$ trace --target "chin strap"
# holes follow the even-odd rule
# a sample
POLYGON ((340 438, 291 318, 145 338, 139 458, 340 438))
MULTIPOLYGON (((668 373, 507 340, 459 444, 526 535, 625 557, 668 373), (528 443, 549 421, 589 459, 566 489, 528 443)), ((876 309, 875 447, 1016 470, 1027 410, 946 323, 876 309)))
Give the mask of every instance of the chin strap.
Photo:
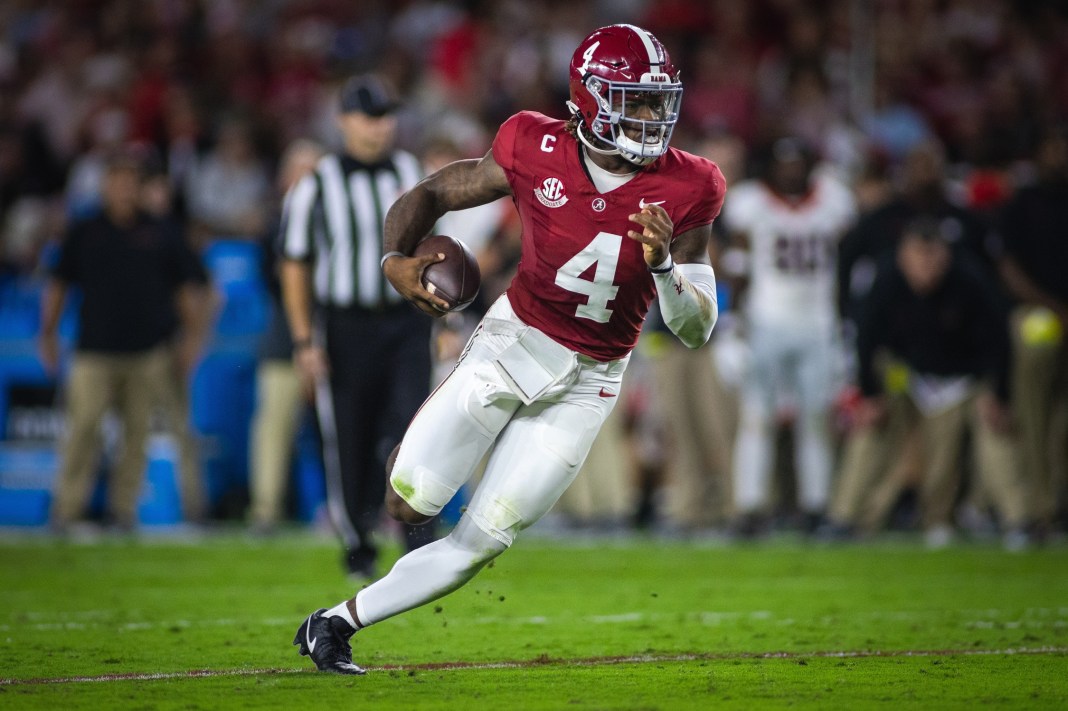
MULTIPOLYGON (((649 156, 641 155, 635 151, 619 147, 618 152, 620 156, 632 163, 641 167, 648 165, 658 158, 660 154, 649 156)), ((616 132, 615 137, 617 148, 621 144, 625 145, 630 144, 637 146, 643 145, 632 140, 622 134, 622 128, 616 126, 612 128, 616 132)))
POLYGON ((689 348, 697 348, 707 342, 718 317, 718 308, 714 270, 710 265, 697 263, 674 264, 669 257, 668 263, 651 271, 657 290, 661 313, 668 328, 689 348))
POLYGON ((602 155, 622 155, 622 152, 618 148, 614 149, 605 149, 594 145, 587 137, 581 123, 576 132, 579 139, 589 150, 602 155))
POLYGON ((579 139, 589 150, 602 155, 619 155, 624 158, 629 160, 625 154, 617 147, 608 149, 594 145, 592 141, 588 138, 584 129, 585 125, 581 117, 581 112, 577 105, 569 100, 566 105, 571 113, 578 119, 577 124, 576 133, 579 139))
POLYGON ((576 131, 579 139, 587 149, 596 153, 603 155, 617 155, 631 163, 639 167, 643 167, 654 161, 657 157, 641 157, 617 147, 612 149, 607 149, 595 146, 587 136, 583 128, 581 123, 576 131))
POLYGON ((582 119, 580 110, 577 105, 569 100, 566 105, 571 113, 578 118, 576 132, 579 139, 588 149, 602 155, 618 155, 629 162, 640 167, 644 167, 655 161, 662 153, 652 156, 643 156, 636 152, 620 148, 619 143, 622 140, 641 146, 641 144, 630 140, 624 135, 619 135, 622 129, 618 123, 612 123, 609 128, 613 133, 613 148, 609 149, 595 146, 584 130, 585 125, 582 119))

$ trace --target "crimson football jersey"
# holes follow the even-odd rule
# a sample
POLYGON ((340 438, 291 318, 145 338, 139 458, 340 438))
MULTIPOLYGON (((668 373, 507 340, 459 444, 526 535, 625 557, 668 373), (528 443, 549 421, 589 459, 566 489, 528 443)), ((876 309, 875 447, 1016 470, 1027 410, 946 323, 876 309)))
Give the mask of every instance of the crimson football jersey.
POLYGON ((602 195, 584 170, 579 142, 565 130, 566 123, 534 112, 520 112, 501 125, 493 144, 493 158, 505 170, 522 223, 522 251, 517 273, 507 293, 518 318, 571 349, 603 362, 620 358, 633 350, 656 289, 643 255, 642 244, 626 236, 627 231, 639 227, 628 217, 639 212, 643 204, 660 204, 672 219, 675 236, 694 228, 710 224, 719 213, 725 193, 725 180, 715 163, 673 148, 625 184, 602 195))

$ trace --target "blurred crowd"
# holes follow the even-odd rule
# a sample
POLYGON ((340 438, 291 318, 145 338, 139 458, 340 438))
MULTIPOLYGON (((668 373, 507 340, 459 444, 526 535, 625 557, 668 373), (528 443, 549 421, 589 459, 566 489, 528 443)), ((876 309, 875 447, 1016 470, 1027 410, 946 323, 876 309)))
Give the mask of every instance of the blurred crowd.
MULTIPOLYGON (((564 118, 568 63, 579 40, 594 26, 631 21, 657 34, 681 69, 685 93, 673 145, 717 160, 731 186, 756 184, 799 205, 820 180, 846 187, 848 204, 835 227, 833 313, 827 332, 837 367, 823 378, 817 405, 789 383, 760 408, 748 388, 758 333, 747 307, 747 286, 755 281, 751 223, 731 213, 732 187, 711 255, 720 277, 724 315, 709 347, 684 353, 651 323, 629 371, 626 395, 578 480, 559 505, 557 521, 580 526, 652 526, 684 536, 724 530, 747 538, 786 526, 829 538, 855 537, 890 525, 923 529, 931 546, 945 545, 960 529, 1001 535, 1015 548, 1064 530, 1068 418, 1068 359, 1062 330, 1068 325, 1068 228, 1062 211, 1068 197, 1068 6, 1056 0, 1016 3, 1005 0, 753 0, 361 0, 8 0, 0 12, 0 280, 42 279, 49 247, 73 224, 100 211, 108 155, 134 151, 148 170, 144 206, 171 216, 195 253, 222 239, 262 241, 276 220, 285 185, 282 156, 297 141, 337 149, 336 98, 339 85, 354 72, 376 71, 401 90, 398 144, 420 156, 428 169, 485 152, 500 122, 524 108, 564 118), (893 289, 893 268, 920 310, 933 307, 906 266, 914 243, 921 265, 937 264, 935 286, 957 269, 980 275, 991 299, 975 328, 989 332, 949 366, 915 354, 946 334, 937 319, 890 342, 897 312, 873 310, 872 301, 893 289), (775 172, 793 160, 802 170, 799 186, 775 172), (986 351, 1003 327, 1007 356, 986 351)), ((484 305, 505 287, 517 255, 511 206, 500 206, 442 230, 469 240, 484 268, 484 305)), ((443 369, 459 351, 471 320, 457 317, 435 336, 443 369)), ((821 306, 789 314, 799 331, 823 329, 821 306)))

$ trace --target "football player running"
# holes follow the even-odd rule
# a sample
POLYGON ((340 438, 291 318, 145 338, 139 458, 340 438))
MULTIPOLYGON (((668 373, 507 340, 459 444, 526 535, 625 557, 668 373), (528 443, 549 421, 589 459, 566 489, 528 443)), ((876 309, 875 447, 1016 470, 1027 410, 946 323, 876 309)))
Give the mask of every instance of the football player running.
POLYGON ((622 376, 653 298, 657 296, 665 322, 683 343, 695 348, 707 342, 718 315, 714 275, 706 254, 712 226, 726 192, 722 174, 714 163, 668 146, 683 90, 677 72, 662 44, 646 30, 630 25, 614 25, 593 31, 577 48, 570 64, 570 121, 560 121, 532 112, 520 112, 503 123, 485 157, 451 163, 422 181, 393 205, 386 218, 383 272, 398 291, 424 312, 440 316, 448 305, 421 286, 420 273, 439 256, 407 257, 443 214, 511 196, 522 220, 522 256, 513 283, 488 311, 451 374, 428 399, 412 421, 390 467, 387 510, 406 523, 427 522, 445 506, 488 452, 486 471, 459 523, 448 536, 402 557, 386 576, 335 607, 314 612, 300 626, 293 643, 323 671, 358 675, 364 671, 352 662, 349 639, 357 630, 435 600, 462 586, 550 509, 576 476, 596 435, 618 399, 622 376))

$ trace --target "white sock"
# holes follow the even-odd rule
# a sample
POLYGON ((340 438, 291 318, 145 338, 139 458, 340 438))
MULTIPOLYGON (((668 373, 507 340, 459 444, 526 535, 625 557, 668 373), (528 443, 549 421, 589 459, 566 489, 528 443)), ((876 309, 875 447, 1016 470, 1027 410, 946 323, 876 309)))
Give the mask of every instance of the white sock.
POLYGON ((346 621, 353 629, 357 629, 360 627, 353 618, 348 608, 348 600, 342 602, 338 605, 328 610, 324 614, 325 617, 340 617, 346 621))

